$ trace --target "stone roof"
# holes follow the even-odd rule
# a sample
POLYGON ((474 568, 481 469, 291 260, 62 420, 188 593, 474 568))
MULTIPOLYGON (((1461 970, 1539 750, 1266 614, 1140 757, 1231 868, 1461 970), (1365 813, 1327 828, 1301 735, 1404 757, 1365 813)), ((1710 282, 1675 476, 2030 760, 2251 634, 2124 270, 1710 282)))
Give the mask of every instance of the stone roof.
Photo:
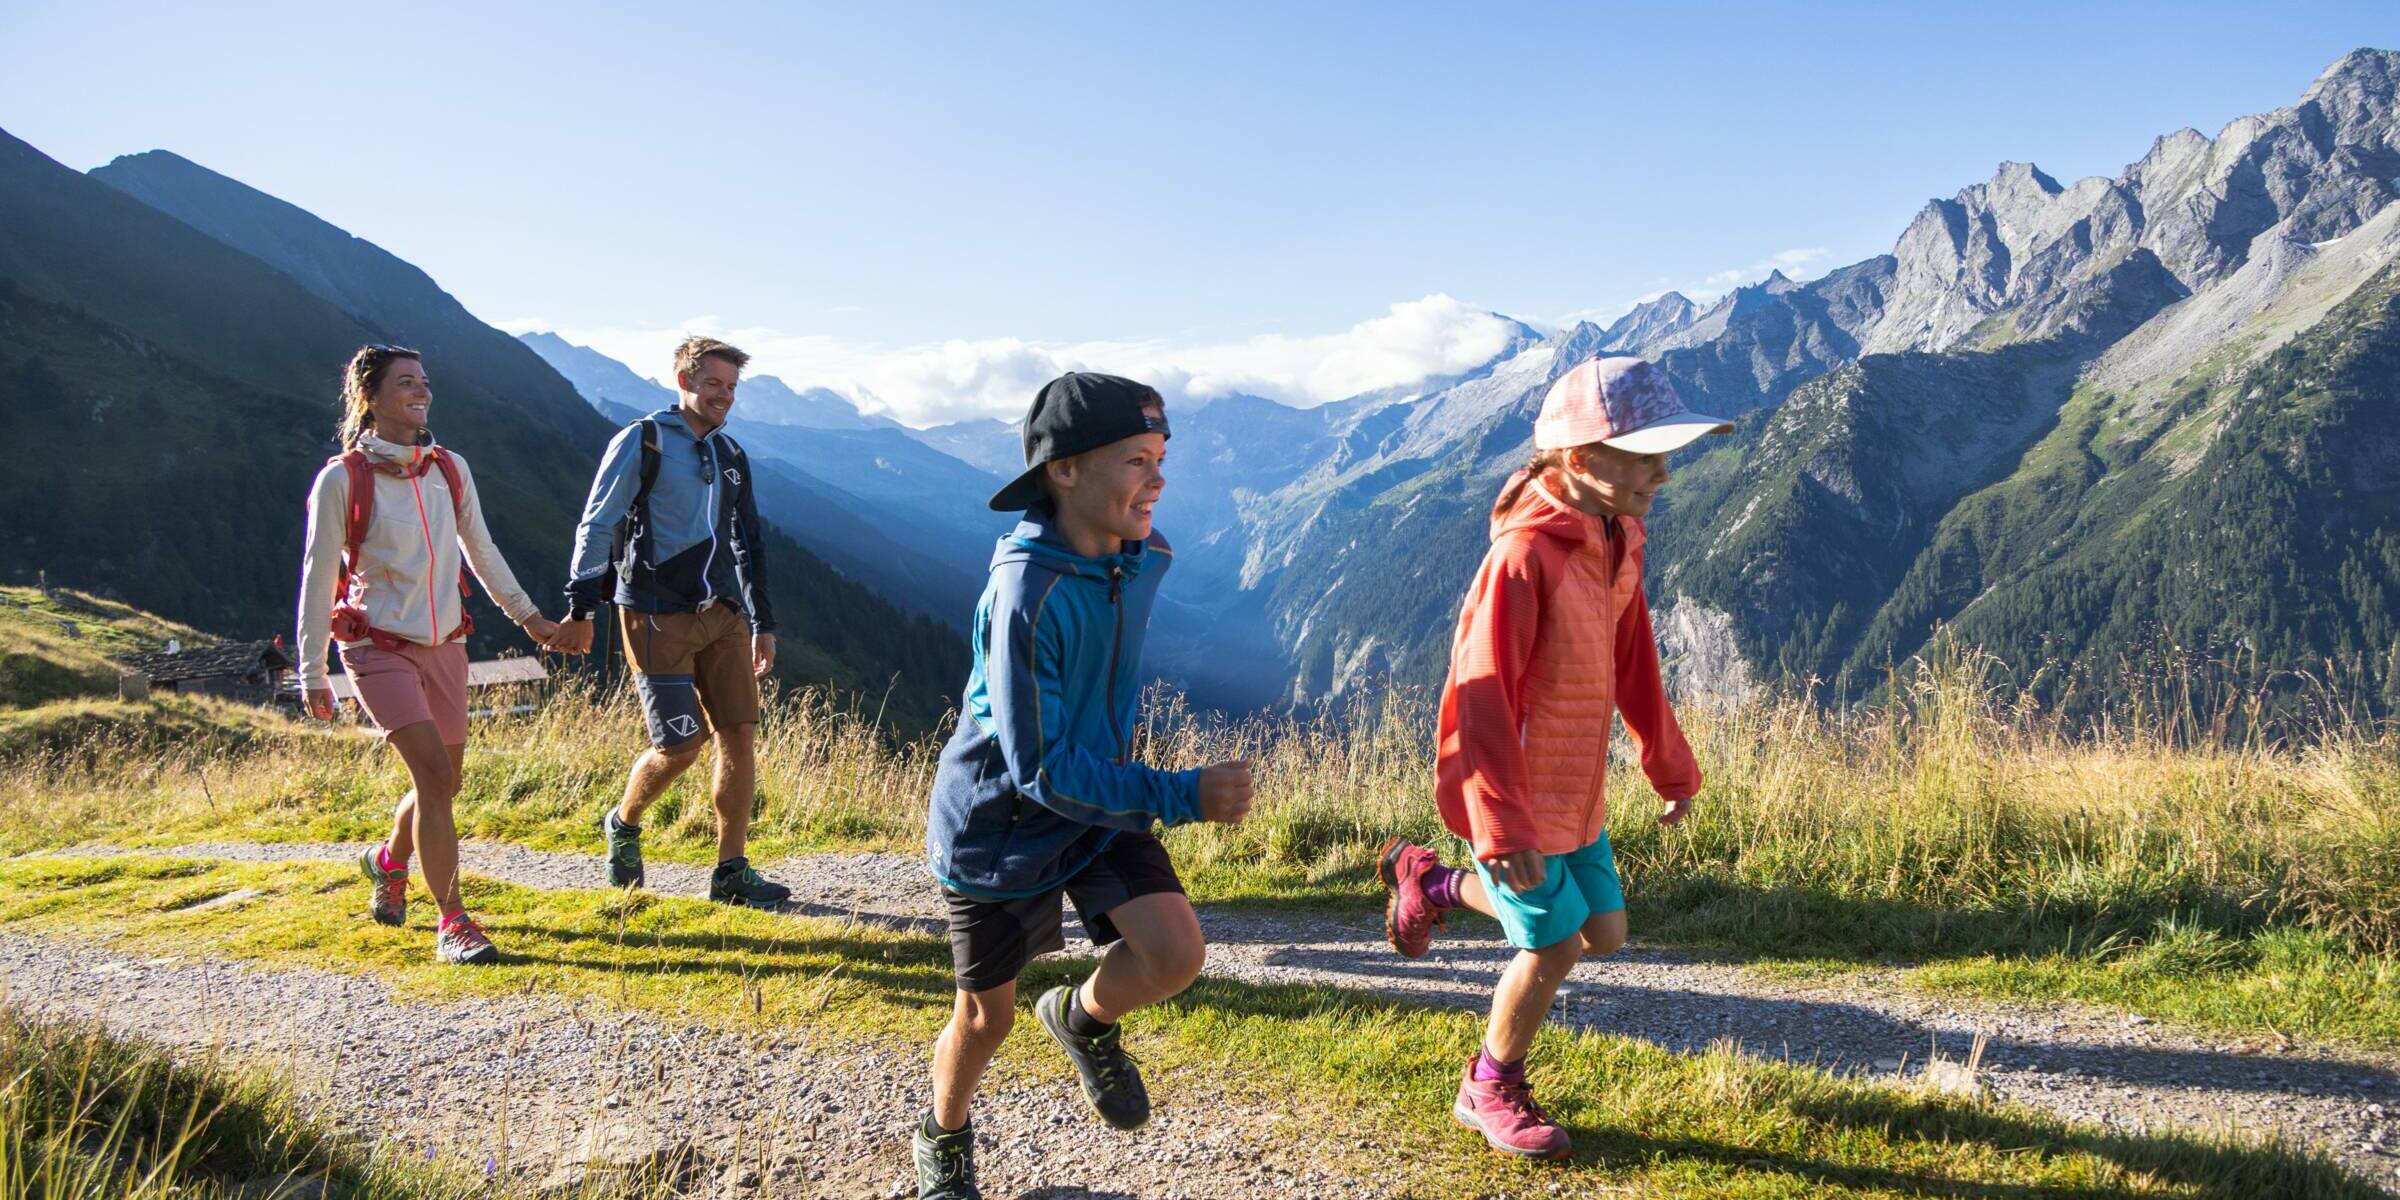
POLYGON ((293 669, 297 664, 277 641, 273 641, 223 643, 212 646, 187 648, 171 652, 165 650, 119 657, 114 661, 154 682, 177 682, 225 677, 241 678, 264 669, 293 669))

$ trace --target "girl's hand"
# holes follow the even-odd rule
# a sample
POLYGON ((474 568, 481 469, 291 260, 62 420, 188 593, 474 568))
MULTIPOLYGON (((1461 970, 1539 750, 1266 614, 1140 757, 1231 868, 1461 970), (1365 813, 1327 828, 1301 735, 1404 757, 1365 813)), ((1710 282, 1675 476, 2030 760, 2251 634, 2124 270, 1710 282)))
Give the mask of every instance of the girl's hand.
POLYGON ((308 714, 318 720, 331 722, 335 716, 335 706, 333 694, 330 688, 308 688, 305 692, 305 706, 308 714))
POLYGON ((1693 804, 1693 798, 1685 798, 1668 802, 1666 807, 1658 819, 1661 826, 1672 826, 1677 824, 1689 814, 1693 804))
POLYGON ((1488 862, 1493 874, 1513 892, 1526 892, 1540 887, 1547 875, 1545 856, 1535 850, 1522 850, 1505 854, 1488 862))

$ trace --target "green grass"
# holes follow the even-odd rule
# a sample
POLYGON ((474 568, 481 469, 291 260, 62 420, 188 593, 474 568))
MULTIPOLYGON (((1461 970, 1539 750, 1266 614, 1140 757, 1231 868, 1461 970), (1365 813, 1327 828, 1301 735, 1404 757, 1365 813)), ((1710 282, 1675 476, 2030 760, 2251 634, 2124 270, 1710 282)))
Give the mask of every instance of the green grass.
POLYGON ((115 697, 120 669, 110 660, 119 655, 161 649, 173 638, 195 648, 213 640, 198 631, 114 601, 64 589, 47 592, 34 587, 0 586, 0 708, 25 708, 67 698, 115 697))
MULTIPOLYGON (((1725 1048, 1689 1057, 1603 1034, 1545 1031, 1534 1052, 1545 1097, 1577 1137, 1577 1158, 1556 1168, 1501 1161, 1447 1122, 1456 1071, 1481 1034, 1475 1013, 1429 1010, 1344 989, 1251 986, 1209 978, 1175 1001, 1133 1018, 1132 1035, 1166 1105, 1192 1083, 1274 1107, 1337 1148, 1372 1139, 1377 1162, 1423 1194, 1498 1190, 1750 1197, 1950 1194, 1992 1196, 2214 1195, 2373 1196, 2323 1161, 2287 1147, 2203 1137, 2107 1134, 2010 1107, 1973 1104, 1747 1059, 1725 1048)), ((375 975, 412 999, 512 996, 529 990, 728 1028, 813 1029, 862 1041, 923 1047, 947 1017, 948 953, 940 939, 644 895, 537 891, 470 879, 467 894, 511 956, 492 970, 457 970, 429 961, 430 928, 385 929, 363 919, 352 873, 331 864, 243 865, 140 857, 38 857, 0 862, 0 929, 101 940, 129 954, 163 950, 375 975), (264 893, 247 902, 194 912, 190 906, 246 887, 264 893)), ((1018 1036, 1004 1050, 995 1081, 1057 1075, 1038 1038, 1018 1036)), ((1025 996, 1068 977, 1068 965, 1045 961, 1027 975, 1025 996)))
MULTIPOLYGON (((2076 740, 1988 683, 1969 660, 1903 682, 1884 710, 1840 716, 1788 701, 1683 713, 1709 782, 1692 817, 1672 831, 1655 826, 1657 802, 1630 763, 1611 771, 1612 823, 1637 938, 1746 958, 1898 969, 1911 985, 2021 999, 2078 999, 2231 1030, 2400 1045, 2400 789, 2400 735, 2336 730, 2308 747, 2195 744, 2124 729, 2076 740)), ((171 706, 132 706, 69 753, 33 757, 0 774, 0 854, 73 845, 90 838, 153 846, 201 840, 370 840, 382 836, 405 776, 372 737, 308 729, 252 711, 237 745, 189 731, 145 734, 134 717, 173 727, 171 706)), ((1247 825, 1170 830, 1166 838, 1196 898, 1217 903, 1355 912, 1379 903, 1371 860, 1394 832, 1464 855, 1439 827, 1430 798, 1426 704, 1400 696, 1340 721, 1216 720, 1166 700, 1152 707, 1143 735, 1146 759, 1178 766, 1243 756, 1256 762, 1261 802, 1247 825)), ((811 695, 778 698, 763 729, 754 856, 764 861, 811 851, 919 850, 935 748, 929 740, 897 743, 811 695)), ((615 800, 640 737, 630 697, 586 693, 569 684, 532 715, 479 724, 457 810, 463 836, 594 853, 596 815, 615 800)), ((658 861, 709 862, 714 827, 705 768, 677 783, 647 819, 647 850, 658 861)))

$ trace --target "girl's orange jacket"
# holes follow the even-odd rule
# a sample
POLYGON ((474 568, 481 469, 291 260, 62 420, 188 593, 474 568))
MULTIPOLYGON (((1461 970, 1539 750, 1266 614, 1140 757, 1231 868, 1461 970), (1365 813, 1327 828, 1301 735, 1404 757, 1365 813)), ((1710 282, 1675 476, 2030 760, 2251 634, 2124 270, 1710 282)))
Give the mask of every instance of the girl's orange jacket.
POLYGON ((1639 749, 1641 766, 1655 789, 1669 802, 1690 797, 1702 787, 1701 773, 1666 696, 1642 581, 1645 528, 1637 517, 1602 518, 1576 510, 1530 479, 1509 511, 1493 520, 1491 547, 1465 599, 1438 719, 1436 798, 1444 823, 1486 861, 1521 850, 1565 854, 1594 842, 1606 826, 1605 783, 1613 716, 1620 712, 1639 749))

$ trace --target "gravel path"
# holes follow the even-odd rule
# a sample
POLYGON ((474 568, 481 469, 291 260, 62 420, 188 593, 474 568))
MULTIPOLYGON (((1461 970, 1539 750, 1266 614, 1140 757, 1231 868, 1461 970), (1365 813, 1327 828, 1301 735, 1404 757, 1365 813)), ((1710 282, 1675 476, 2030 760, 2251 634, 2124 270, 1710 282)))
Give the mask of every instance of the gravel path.
MULTIPOLYGON (((1690 1052, 1729 1037, 1759 1057, 1818 1064, 1847 1075, 1913 1075, 1930 1055, 1963 1061, 1978 1034, 1985 1038, 1982 1079, 1997 1096, 2059 1115, 2131 1131, 2171 1127, 2273 1131, 2327 1151, 2363 1177, 2400 1190, 2400 1056, 2182 1029, 2079 1005, 2007 1005, 1923 996, 1898 984, 1893 972, 1872 972, 1818 985, 1769 979, 1735 965, 1693 959, 1636 943, 1611 959, 1585 962, 1569 979, 1551 1019, 1690 1052)), ((1493 936, 1446 937, 1421 961, 1400 960, 1383 941, 1379 908, 1341 916, 1208 911, 1200 915, 1210 943, 1209 972, 1253 983, 1351 987, 1430 1004, 1482 1009, 1510 952, 1493 936)), ((890 854, 812 855, 775 865, 768 873, 795 888, 793 911, 863 919, 933 933, 941 930, 939 900, 914 857, 890 854)), ((598 857, 541 852, 498 843, 470 843, 463 852, 468 871, 538 889, 591 887, 603 877, 598 857)), ((362 844, 218 844, 186 846, 167 853, 254 861, 355 856, 362 844)), ((667 894, 704 895, 704 868, 651 865, 650 886, 667 894)))
MULTIPOLYGON (((667 1162, 690 1195, 721 1198, 914 1196, 906 1137, 924 1102, 924 1052, 823 1046, 804 1035, 738 1035, 679 1027, 625 1011, 538 998, 431 1005, 396 1002, 380 981, 307 969, 263 970, 177 957, 137 960, 65 942, 0 935, 0 985, 10 1002, 39 1012, 86 1017, 193 1056, 220 1051, 279 1070, 303 1101, 344 1132, 384 1142, 388 1151, 450 1156, 528 1187, 572 1186, 583 1173, 667 1162)), ((1135 1135, 1109 1132, 1091 1117, 1062 1062, 1055 1081, 990 1087, 977 1099, 978 1159, 989 1195, 1044 1200, 1090 1197, 1373 1196, 1381 1194, 1322 1165, 1330 1157, 1256 1100, 1227 1096, 1205 1082, 1171 1074, 1153 1081, 1159 1112, 1135 1135)))

